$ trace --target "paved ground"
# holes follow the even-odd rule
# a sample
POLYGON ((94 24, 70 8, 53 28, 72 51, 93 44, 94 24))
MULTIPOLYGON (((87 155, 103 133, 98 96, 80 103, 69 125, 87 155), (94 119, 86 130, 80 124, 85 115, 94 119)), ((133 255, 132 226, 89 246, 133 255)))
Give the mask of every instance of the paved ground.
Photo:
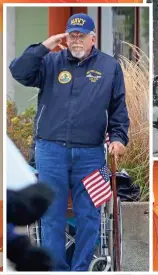
POLYGON ((154 128, 153 129, 153 152, 155 157, 158 157, 158 129, 154 128))
POLYGON ((123 261, 122 270, 125 271, 136 271, 134 272, 141 271, 149 271, 149 222, 148 207, 149 209, 148 203, 123 203, 122 205, 123 221, 123 261))

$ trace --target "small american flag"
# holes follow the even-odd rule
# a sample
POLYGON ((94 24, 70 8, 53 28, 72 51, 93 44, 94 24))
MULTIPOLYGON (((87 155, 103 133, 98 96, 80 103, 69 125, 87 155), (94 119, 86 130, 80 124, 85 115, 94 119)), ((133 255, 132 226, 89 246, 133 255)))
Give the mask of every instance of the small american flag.
POLYGON ((97 208, 110 199, 112 194, 110 182, 109 172, 105 164, 101 169, 98 169, 93 172, 84 178, 82 181, 94 204, 96 208, 97 208))

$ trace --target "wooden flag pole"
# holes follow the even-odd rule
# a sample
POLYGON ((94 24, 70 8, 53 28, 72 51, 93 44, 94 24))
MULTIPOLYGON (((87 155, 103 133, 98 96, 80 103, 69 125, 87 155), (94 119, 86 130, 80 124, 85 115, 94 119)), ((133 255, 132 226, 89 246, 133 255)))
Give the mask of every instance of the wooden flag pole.
POLYGON ((121 271, 120 260, 120 243, 119 228, 118 213, 117 196, 116 179, 116 158, 115 156, 111 156, 111 163, 112 181, 112 186, 114 202, 114 218, 115 238, 116 255, 117 271, 121 271))

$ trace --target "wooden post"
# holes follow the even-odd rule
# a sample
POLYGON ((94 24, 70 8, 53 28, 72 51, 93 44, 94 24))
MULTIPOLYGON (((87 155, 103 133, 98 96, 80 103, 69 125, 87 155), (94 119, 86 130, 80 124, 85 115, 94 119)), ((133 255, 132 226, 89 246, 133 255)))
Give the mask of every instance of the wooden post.
MULTIPOLYGON (((66 28, 66 24, 68 20, 69 17, 71 16, 70 11, 70 7, 49 7, 48 10, 48 36, 55 35, 55 34, 64 33, 66 28)), ((57 47, 52 51, 57 51, 62 50, 58 47, 57 47)), ((66 45, 65 41, 63 41, 62 45, 66 46, 66 45)))
POLYGON ((157 262, 158 254, 158 183, 158 161, 155 161, 153 167, 153 193, 154 197, 153 210, 153 244, 153 271, 158 271, 158 260, 157 262))

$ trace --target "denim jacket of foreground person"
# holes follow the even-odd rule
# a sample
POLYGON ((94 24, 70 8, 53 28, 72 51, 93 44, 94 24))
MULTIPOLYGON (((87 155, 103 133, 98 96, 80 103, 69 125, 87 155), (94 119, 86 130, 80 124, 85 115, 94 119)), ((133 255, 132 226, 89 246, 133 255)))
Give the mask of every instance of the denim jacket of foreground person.
POLYGON ((78 59, 73 57, 68 49, 63 50, 59 52, 52 52, 41 43, 29 46, 20 57, 15 59, 11 62, 10 69, 13 77, 19 82, 25 86, 30 86, 39 88, 38 101, 38 108, 35 120, 35 138, 39 138, 47 140, 64 142, 68 147, 81 146, 90 147, 97 146, 103 143, 105 139, 105 133, 108 132, 110 137, 110 142, 119 141, 125 146, 128 142, 128 138, 127 134, 129 125, 129 120, 125 100, 125 90, 123 74, 120 64, 112 57, 100 51, 93 46, 91 53, 87 58, 79 62, 78 59))

